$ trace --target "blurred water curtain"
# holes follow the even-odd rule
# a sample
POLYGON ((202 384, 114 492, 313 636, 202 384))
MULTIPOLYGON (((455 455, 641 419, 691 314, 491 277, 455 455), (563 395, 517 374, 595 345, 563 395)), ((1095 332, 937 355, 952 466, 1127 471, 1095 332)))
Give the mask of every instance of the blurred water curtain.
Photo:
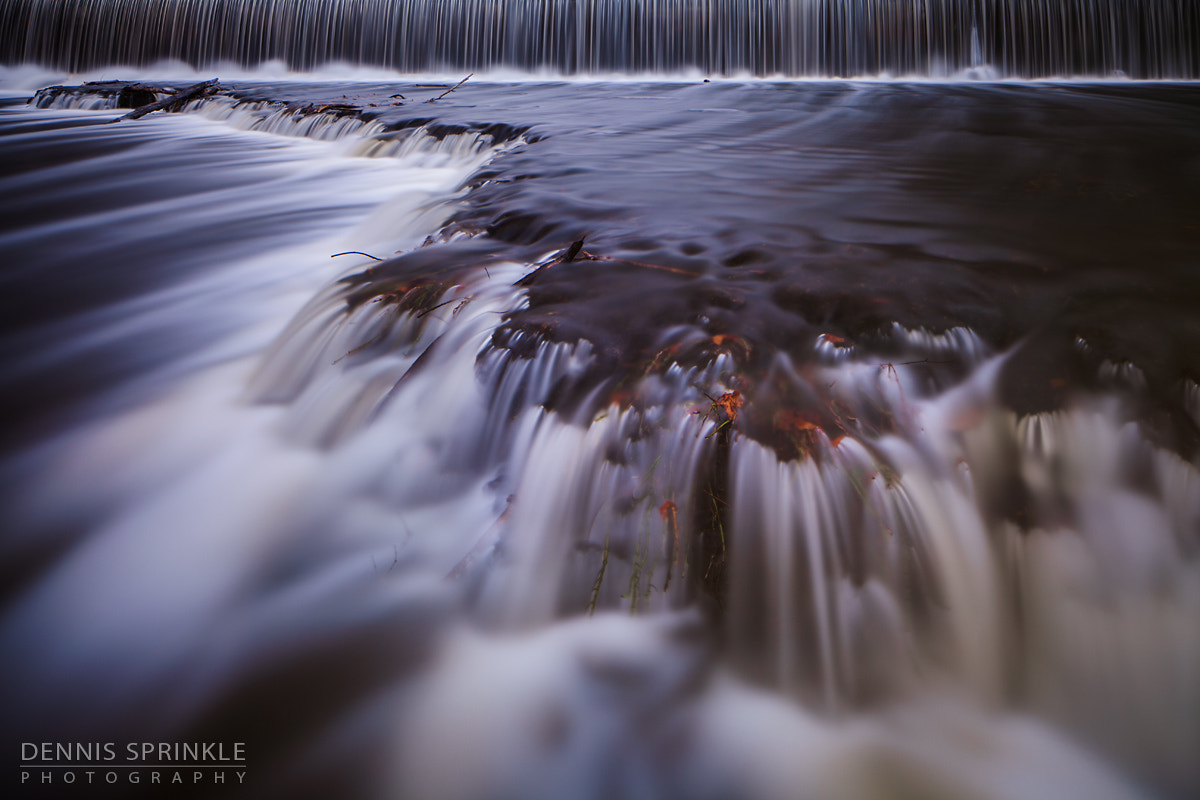
POLYGON ((0 58, 6 63, 38 62, 61 68, 85 69, 114 64, 147 64, 174 58, 197 66, 228 62, 250 65, 277 59, 298 70, 333 62, 392 67, 404 71, 505 68, 573 74, 621 72, 658 73, 698 70, 707 73, 800 76, 949 75, 986 66, 992 77, 1128 76, 1133 78, 1190 79, 1200 77, 1200 5, 1192 0, 8 0, 0 5, 0 58))

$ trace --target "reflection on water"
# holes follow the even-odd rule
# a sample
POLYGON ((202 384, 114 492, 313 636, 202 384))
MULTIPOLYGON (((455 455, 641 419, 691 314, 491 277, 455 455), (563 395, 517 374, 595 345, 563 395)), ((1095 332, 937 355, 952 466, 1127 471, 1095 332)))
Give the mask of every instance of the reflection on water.
POLYGON ((0 243, 5 251, 4 385, 4 731, 9 740, 246 740, 254 794, 444 798, 1184 797, 1196 791, 1200 681, 1200 474, 1197 470, 1197 138, 1200 97, 1192 86, 545 83, 470 83, 433 105, 440 88, 375 84, 245 84, 184 114, 109 125, 112 110, 0 109, 0 243), (279 102, 377 104, 373 122, 299 115, 279 102))

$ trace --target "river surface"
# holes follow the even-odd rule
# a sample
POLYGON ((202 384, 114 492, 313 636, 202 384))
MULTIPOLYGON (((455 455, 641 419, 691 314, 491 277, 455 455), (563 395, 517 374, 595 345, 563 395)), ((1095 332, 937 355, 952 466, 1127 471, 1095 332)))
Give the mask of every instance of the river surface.
MULTIPOLYGON (((222 91, 179 112, 117 122, 112 102, 76 92, 29 104, 35 88, 79 79, 9 67, 0 114, 0 317, 3 723, 6 753, 24 742, 245 741, 245 786, 194 783, 198 796, 474 798, 1189 798, 1200 784, 1200 192, 1200 86, 1187 83, 497 78, 368 77, 200 73, 169 66, 85 75, 183 84, 221 76, 222 91)), ((59 766, 47 786, 38 771, 20 790, 31 796, 153 795, 149 785, 65 786, 59 766)))

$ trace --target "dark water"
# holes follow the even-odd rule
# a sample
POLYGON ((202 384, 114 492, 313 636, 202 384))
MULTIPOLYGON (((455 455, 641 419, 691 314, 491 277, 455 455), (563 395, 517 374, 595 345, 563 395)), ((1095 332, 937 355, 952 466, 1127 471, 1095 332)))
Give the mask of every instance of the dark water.
MULTIPOLYGON (((1200 279, 1200 90, 1189 84, 471 81, 434 103, 449 85, 303 81, 242 82, 182 113, 109 124, 120 113, 69 93, 42 110, 13 101, 0 110, 0 245, 4 254, 3 658, 6 753, 29 741, 246 741, 247 796, 394 796, 418 798, 1186 797, 1196 792, 1200 669, 1200 476, 1197 469, 1200 279)), ((12 783, 30 795, 61 796, 65 783, 20 788, 16 758, 12 783)), ((205 779, 187 790, 208 797, 240 796, 205 779)), ((120 778, 112 796, 158 792, 120 778)))
POLYGON ((949 75, 968 71, 975 75, 1032 77, 1109 76, 1186 79, 1200 78, 1200 12, 1192 0, 504 0, 283 0, 267 3, 252 0, 7 0, 0 8, 0 64, 39 63, 75 70, 177 59, 198 67, 279 60, 298 70, 333 62, 387 66, 406 72, 510 68, 566 74, 687 72, 798 76, 949 75))
MULTIPOLYGON (((554 342, 590 341, 603 355, 558 388, 563 411, 582 400, 607 405, 593 390, 624 370, 649 366, 661 349, 681 344, 680 363, 713 356, 696 343, 722 335, 741 342, 731 351, 742 368, 765 369, 777 353, 806 361, 823 333, 903 355, 881 330, 891 327, 971 330, 992 351, 1012 350, 999 386, 1006 403, 1021 414, 1061 409, 1074 388, 1099 388, 1088 359, 1137 364, 1150 403, 1183 453, 1194 448, 1194 426, 1179 411, 1178 383, 1197 373, 1191 317, 1198 303, 1195 148, 1196 91, 1190 86, 995 86, 895 84, 538 85, 465 85, 434 125, 473 125, 496 118, 538 140, 478 174, 451 231, 476 237, 377 268, 354 302, 389 287, 383 276, 399 280, 456 265, 455 247, 464 248, 464 268, 482 257, 531 261, 581 238, 599 259, 542 271, 529 279, 530 308, 509 316, 496 341, 521 330, 554 342)), ((395 89, 363 87, 350 96, 368 108, 395 89)), ((311 87, 246 89, 250 96, 307 96, 311 87)), ((380 113, 386 124, 412 125, 408 111, 380 113)))

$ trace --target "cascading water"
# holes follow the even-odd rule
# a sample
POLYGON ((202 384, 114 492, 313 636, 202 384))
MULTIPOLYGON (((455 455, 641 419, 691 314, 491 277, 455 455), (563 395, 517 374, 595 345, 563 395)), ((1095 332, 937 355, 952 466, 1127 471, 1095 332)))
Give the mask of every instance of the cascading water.
POLYGON ((1200 11, 1192 0, 643 0, 275 0, 8 0, 0 9, 0 62, 36 62, 76 70, 115 64, 147 64, 170 58, 205 67, 227 61, 247 65, 278 59, 301 70, 329 62, 381 65, 408 72, 510 68, 567 73, 662 72, 700 70, 707 73, 800 76, 945 75, 976 66, 979 55, 1002 76, 1046 77, 1078 75, 1186 79, 1200 78, 1200 11))
POLYGON ((841 2, 81 2, 0 2, 0 78, 0 286, 10 303, 0 321, 2 576, 3 749, 21 795, 472 798, 1187 798, 1200 790, 1200 381, 1200 199, 1197 8, 1182 0, 845 0, 841 2), (586 80, 475 76, 464 83, 400 74, 290 73, 334 61, 426 71, 508 67, 594 75, 586 80), (152 742, 243 743, 245 762, 177 773, 178 755, 130 761, 125 745, 152 742), (921 75, 913 81, 689 80, 689 68, 709 74, 921 75), (126 110, 216 75, 221 84, 170 112, 119 121, 126 110), (1119 73, 1174 83, 1080 80, 1119 73), (1064 76, 1062 83, 977 79, 1064 76), (656 73, 605 82, 603 72, 656 73))

